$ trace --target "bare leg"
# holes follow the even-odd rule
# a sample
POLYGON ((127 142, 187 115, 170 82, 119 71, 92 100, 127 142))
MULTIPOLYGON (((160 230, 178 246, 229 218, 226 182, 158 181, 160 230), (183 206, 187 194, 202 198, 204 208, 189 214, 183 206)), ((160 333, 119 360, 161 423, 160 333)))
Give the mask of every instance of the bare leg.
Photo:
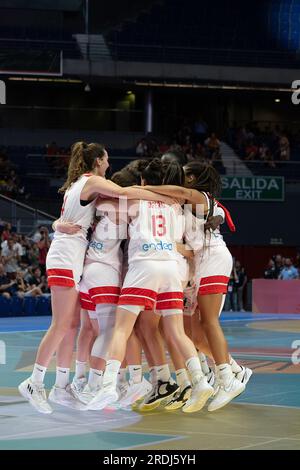
MULTIPOLYGON (((80 317, 81 315, 81 325, 80 330, 77 341, 77 355, 76 359, 81 362, 86 362, 89 360, 91 349, 95 339, 96 335, 92 322, 86 310, 81 310, 80 317)), ((95 319, 96 326, 98 327, 98 323, 95 319)))
POLYGON ((37 354, 36 362, 47 368, 53 355, 57 350, 61 342, 69 331, 71 327, 79 305, 79 295, 75 288, 71 288, 55 286, 51 288, 52 296, 52 322, 49 329, 41 341, 37 354))
POLYGON ((132 313, 127 310, 121 308, 117 308, 116 315, 116 320, 114 329, 113 334, 109 348, 108 357, 113 360, 117 360, 122 362, 125 356, 126 352, 127 342, 132 332, 135 323, 137 319, 137 315, 132 313))
MULTIPOLYGON (((198 303, 201 313, 201 321, 214 359, 217 365, 222 364, 229 363, 228 345, 219 322, 219 314, 223 298, 223 294, 212 294, 208 295, 198 295, 198 303)), ((201 346, 201 350, 204 354, 208 353, 201 346)))

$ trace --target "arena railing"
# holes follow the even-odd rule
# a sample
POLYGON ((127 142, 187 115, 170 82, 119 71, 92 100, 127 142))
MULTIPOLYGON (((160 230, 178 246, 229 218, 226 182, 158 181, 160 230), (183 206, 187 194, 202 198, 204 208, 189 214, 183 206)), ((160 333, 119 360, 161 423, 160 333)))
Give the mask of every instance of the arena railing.
POLYGON ((0 194, 0 206, 1 220, 4 222, 8 222, 12 224, 16 228, 17 232, 23 234, 27 235, 31 235, 36 228, 41 225, 51 226, 56 217, 52 216, 52 215, 10 198, 6 196, 0 194))
POLYGON ((197 47, 169 46, 145 44, 141 43, 133 44, 119 43, 112 41, 108 38, 101 43, 92 41, 92 36, 80 35, 81 38, 78 37, 72 41, 20 39, 0 38, 0 54, 8 53, 13 49, 17 50, 58 51, 62 50, 65 57, 79 58, 83 54, 79 51, 85 51, 83 56, 86 56, 92 61, 112 60, 117 61, 130 61, 134 62, 139 61, 145 62, 149 61, 156 62, 196 64, 199 63, 210 65, 226 65, 271 67, 275 66, 291 68, 297 68, 300 63, 300 58, 297 51, 277 50, 264 50, 205 48, 197 47))

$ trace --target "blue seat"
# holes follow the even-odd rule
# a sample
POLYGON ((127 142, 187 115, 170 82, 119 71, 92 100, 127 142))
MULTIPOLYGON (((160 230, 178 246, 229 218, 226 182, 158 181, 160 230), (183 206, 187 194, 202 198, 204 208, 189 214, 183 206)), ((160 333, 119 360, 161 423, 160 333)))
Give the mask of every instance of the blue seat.
POLYGON ((24 309, 23 311, 25 316, 32 316, 36 315, 36 298, 34 297, 25 297, 24 300, 24 309))
POLYGON ((37 297, 36 308, 36 314, 39 315, 44 315, 46 316, 51 315, 51 305, 50 298, 43 297, 39 297, 38 299, 37 297))
POLYGON ((11 315, 14 316, 21 316, 23 312, 23 299, 22 299, 18 297, 13 297, 11 300, 11 315))
POLYGON ((4 298, 1 294, 0 299, 0 317, 5 317, 10 316, 11 310, 11 299, 8 299, 4 298))

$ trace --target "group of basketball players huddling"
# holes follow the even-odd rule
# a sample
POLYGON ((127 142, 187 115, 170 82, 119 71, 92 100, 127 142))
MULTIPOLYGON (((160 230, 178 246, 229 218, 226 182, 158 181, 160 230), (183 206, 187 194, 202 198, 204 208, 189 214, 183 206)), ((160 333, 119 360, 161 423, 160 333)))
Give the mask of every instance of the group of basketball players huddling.
POLYGON ((41 413, 53 412, 47 398, 44 385, 45 373, 54 354, 56 355, 56 381, 49 395, 49 401, 78 410, 100 410, 104 408, 132 408, 144 412, 160 407, 166 410, 182 409, 185 413, 195 412, 203 408, 210 398, 208 412, 220 409, 244 391, 253 371, 240 365, 229 355, 227 343, 219 322, 219 316, 222 310, 232 267, 232 258, 219 230, 219 225, 226 220, 232 231, 234 226, 229 213, 216 199, 220 189, 220 178, 213 166, 198 162, 192 162, 182 165, 175 154, 170 153, 151 161, 135 160, 108 180, 104 177, 109 166, 107 153, 104 147, 95 143, 78 142, 73 145, 67 179, 60 191, 65 194, 60 218, 53 225, 55 233, 47 258, 47 274, 52 296, 52 322, 39 347, 32 375, 18 386, 20 393, 41 413), (80 323, 77 345, 75 375, 71 384, 69 378, 74 346, 80 323), (143 376, 142 350, 146 358, 149 369, 149 381, 143 376), (175 371, 176 381, 172 378, 167 350, 175 371), (86 365, 89 364, 89 374, 86 378, 86 365))

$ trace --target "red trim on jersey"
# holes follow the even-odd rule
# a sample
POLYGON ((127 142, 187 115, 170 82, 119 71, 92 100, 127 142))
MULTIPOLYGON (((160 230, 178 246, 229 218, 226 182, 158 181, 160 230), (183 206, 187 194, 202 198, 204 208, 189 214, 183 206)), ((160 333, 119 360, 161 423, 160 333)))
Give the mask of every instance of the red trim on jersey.
POLYGON ((88 177, 93 175, 91 174, 93 173, 86 173, 81 176, 88 176, 88 177))
POLYGON ((73 276, 73 271, 71 270, 66 269, 62 269, 58 268, 60 269, 49 269, 47 270, 48 282, 48 286, 57 286, 70 287, 74 287, 75 283, 73 276))
POLYGON ((201 278, 200 285, 201 286, 214 283, 222 283, 227 285, 230 277, 221 275, 217 275, 215 276, 210 276, 201 278))
POLYGON ((90 296, 95 304, 102 304, 106 303, 111 304, 117 304, 121 290, 120 287, 114 286, 103 286, 101 287, 96 287, 89 290, 89 292, 90 296))

